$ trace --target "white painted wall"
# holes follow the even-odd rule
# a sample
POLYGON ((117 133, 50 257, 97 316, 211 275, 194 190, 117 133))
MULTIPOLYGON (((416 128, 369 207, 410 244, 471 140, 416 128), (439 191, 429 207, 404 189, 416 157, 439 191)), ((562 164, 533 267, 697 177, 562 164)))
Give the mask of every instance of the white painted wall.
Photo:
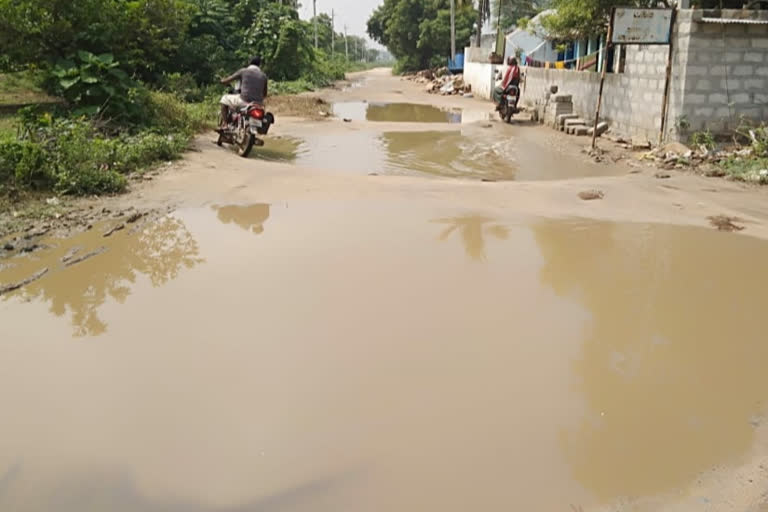
POLYGON ((491 99, 495 81, 495 75, 497 71, 501 66, 487 63, 473 62, 465 62, 464 73, 463 77, 465 82, 471 85, 473 94, 477 98, 491 99))

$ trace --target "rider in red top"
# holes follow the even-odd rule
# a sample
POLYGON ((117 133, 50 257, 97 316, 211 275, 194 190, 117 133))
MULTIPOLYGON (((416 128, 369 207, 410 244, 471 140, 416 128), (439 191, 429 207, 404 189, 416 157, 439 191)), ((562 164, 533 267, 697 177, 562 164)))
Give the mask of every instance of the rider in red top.
POLYGON ((520 76, 520 69, 517 63, 515 58, 509 58, 508 63, 509 65, 502 84, 502 88, 505 90, 511 85, 515 85, 519 84, 520 76))
MULTIPOLYGON (((501 87, 496 87, 493 94, 495 103, 499 106, 503 94, 512 86, 518 86, 520 79, 520 69, 515 58, 509 57, 507 61, 508 67, 501 85, 501 87)), ((517 107, 517 101, 514 106, 517 107)), ((519 94, 517 96, 519 99, 519 94)))

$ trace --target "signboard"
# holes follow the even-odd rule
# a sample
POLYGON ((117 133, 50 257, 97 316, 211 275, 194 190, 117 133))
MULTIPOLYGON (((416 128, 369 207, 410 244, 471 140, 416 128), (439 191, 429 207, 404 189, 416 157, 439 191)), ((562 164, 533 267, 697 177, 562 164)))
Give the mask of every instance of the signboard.
POLYGON ((614 44, 669 44, 673 9, 650 9, 628 8, 619 7, 615 9, 613 20, 613 29, 611 41, 614 44))

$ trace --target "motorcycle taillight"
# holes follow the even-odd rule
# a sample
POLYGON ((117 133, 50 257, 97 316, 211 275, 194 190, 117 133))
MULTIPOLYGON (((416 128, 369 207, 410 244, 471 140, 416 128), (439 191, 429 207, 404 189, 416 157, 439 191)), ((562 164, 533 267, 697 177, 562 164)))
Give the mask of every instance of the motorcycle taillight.
POLYGON ((264 115, 264 111, 260 109, 255 108, 251 110, 250 110, 249 114, 252 118, 257 119, 263 119, 264 115))

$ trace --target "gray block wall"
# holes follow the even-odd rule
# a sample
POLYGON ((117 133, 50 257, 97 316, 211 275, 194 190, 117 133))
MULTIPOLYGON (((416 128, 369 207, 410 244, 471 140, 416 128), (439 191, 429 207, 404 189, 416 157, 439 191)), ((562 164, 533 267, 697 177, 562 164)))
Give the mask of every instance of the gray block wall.
MULTIPOLYGON (((668 50, 666 46, 647 46, 631 45, 626 48, 626 64, 624 73, 607 73, 601 109, 601 119, 609 121, 614 131, 630 135, 640 135, 648 137, 657 137, 660 125, 666 61, 668 50)), ((562 92, 573 95, 574 110, 585 120, 593 121, 600 81, 600 74, 595 72, 532 68, 527 68, 523 101, 530 102, 543 98, 550 85, 556 84, 562 92)))
MULTIPOLYGON (((768 120, 768 25, 702 23, 702 17, 768 19, 768 11, 705 11, 688 9, 679 11, 675 29, 672 34, 673 50, 666 133, 666 139, 687 140, 692 132, 708 129, 717 135, 728 135, 745 119, 757 122, 768 120)), ((668 47, 657 45, 627 45, 624 73, 607 73, 600 118, 609 121, 614 131, 628 135, 642 135, 655 142, 659 136, 668 47)), ((530 103, 543 98, 550 85, 557 84, 561 92, 572 94, 575 111, 586 120, 593 120, 600 79, 599 73, 535 68, 527 68, 523 102, 530 103)))
POLYGON ((670 118, 670 125, 679 124, 682 137, 693 132, 707 129, 718 135, 729 135, 744 119, 758 122, 768 120, 768 25, 756 25, 713 23, 703 23, 701 18, 708 18, 768 20, 768 12, 736 10, 712 11, 695 10, 692 17, 679 25, 680 34, 687 36, 688 45, 682 47, 676 58, 676 64, 684 68, 685 77, 678 118, 670 118))

